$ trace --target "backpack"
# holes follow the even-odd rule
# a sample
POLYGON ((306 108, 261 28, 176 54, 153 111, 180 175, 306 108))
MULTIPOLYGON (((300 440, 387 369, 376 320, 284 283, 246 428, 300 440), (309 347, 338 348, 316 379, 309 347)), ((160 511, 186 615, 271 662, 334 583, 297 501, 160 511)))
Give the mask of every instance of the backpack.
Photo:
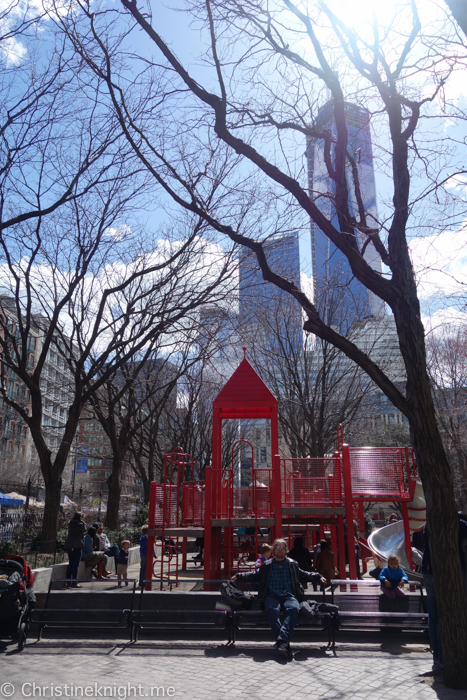
POLYGON ((224 581, 221 585, 220 589, 222 601, 229 605, 234 610, 242 609, 246 610, 250 609, 254 598, 250 592, 240 590, 232 581, 224 581))
POLYGON ((300 605, 300 610, 307 619, 315 619, 320 618, 324 627, 328 627, 332 623, 334 627, 338 629, 339 625, 338 606, 326 603, 319 603, 314 600, 304 600, 300 605))

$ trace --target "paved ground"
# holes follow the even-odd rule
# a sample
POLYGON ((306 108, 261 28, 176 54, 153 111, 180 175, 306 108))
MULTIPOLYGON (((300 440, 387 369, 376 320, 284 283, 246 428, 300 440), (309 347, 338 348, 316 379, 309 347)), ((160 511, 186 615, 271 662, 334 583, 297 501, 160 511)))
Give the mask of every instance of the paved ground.
MULTIPOLYGON (((336 658, 318 645, 293 644, 294 656, 292 661, 284 661, 267 643, 240 643, 233 649, 212 644, 144 642, 129 644, 125 641, 110 642, 46 640, 29 643, 20 655, 14 646, 0 642, 0 698, 91 698, 110 697, 124 699, 131 698, 171 697, 190 700, 467 700, 467 692, 450 690, 443 685, 442 677, 429 675, 432 657, 425 645, 398 644, 342 643, 338 646, 336 658)), ((191 566, 180 578, 202 578, 202 571, 191 566)), ((132 566, 128 572, 131 577, 138 576, 139 566, 132 566)), ((117 582, 113 576, 108 585, 113 588, 117 582)), ((186 583, 180 589, 191 589, 193 585, 186 583)))
POLYGON ((97 642, 45 641, 29 643, 21 654, 16 653, 15 648, 0 642, 0 698, 113 697, 125 700, 129 697, 172 697, 190 700, 304 700, 441 700, 466 700, 467 692, 447 689, 440 678, 424 676, 431 668, 431 656, 423 645, 341 644, 335 657, 316 646, 294 644, 294 659, 286 662, 267 644, 243 644, 234 649, 202 644, 142 642, 133 645, 122 642, 97 642))

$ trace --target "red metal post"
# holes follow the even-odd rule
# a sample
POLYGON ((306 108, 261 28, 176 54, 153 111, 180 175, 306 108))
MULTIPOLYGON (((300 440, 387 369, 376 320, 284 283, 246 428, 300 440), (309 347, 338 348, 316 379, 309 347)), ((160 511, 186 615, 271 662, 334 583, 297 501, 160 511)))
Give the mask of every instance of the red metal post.
POLYGON ((212 578, 211 573, 211 531, 212 509, 212 467, 205 467, 205 509, 204 532, 204 579, 209 580, 212 578))
POLYGON ((346 510, 347 532, 347 546, 349 566, 349 576, 351 580, 357 580, 357 573, 355 543, 353 521, 353 511, 352 490, 351 473, 349 445, 345 444, 342 447, 342 462, 343 474, 344 496, 344 501, 346 510))
POLYGON ((336 559, 335 564, 337 565, 338 560, 337 533, 337 529, 335 525, 331 525, 330 527, 331 539, 331 547, 332 551, 336 553, 336 559))
POLYGON ((274 482, 275 509, 275 538, 282 538, 282 507, 281 484, 281 462, 279 454, 274 454, 272 461, 273 463, 273 473, 272 477, 274 482))
POLYGON ((359 499, 358 504, 358 527, 359 533, 365 533, 365 528, 364 507, 364 501, 359 499))
POLYGON ((344 520, 343 516, 339 514, 338 519, 338 561, 339 575, 341 580, 346 578, 345 550, 345 541, 344 520))

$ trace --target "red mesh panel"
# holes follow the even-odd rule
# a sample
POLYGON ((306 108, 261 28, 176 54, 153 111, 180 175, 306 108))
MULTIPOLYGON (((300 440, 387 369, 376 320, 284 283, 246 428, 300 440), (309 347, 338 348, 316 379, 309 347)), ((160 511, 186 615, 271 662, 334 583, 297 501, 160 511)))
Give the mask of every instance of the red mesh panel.
POLYGON ((167 527, 178 527, 178 509, 177 486, 168 484, 158 484, 156 487, 155 512, 155 522, 156 526, 162 526, 163 524, 167 527), (165 506, 164 503, 164 491, 165 493, 165 506))
POLYGON ((323 506, 341 506, 343 502, 341 483, 340 463, 339 459, 331 458, 312 458, 308 459, 281 459, 282 491, 284 505, 295 507, 304 506, 316 507, 323 506))
POLYGON ((407 451, 403 448, 350 448, 350 457, 352 488, 353 497, 371 497, 375 501, 377 497, 392 498, 396 500, 409 498, 408 489, 408 470, 413 469, 413 464, 407 464, 407 451))
MULTIPOLYGON (((232 470, 223 470, 220 488, 220 494, 216 497, 215 486, 213 490, 214 499, 213 508, 213 517, 218 518, 241 517, 270 517, 272 512, 270 489, 271 475, 271 470, 267 469, 254 470, 253 482, 246 488, 234 488, 234 475, 232 470)), ((213 483, 218 483, 218 476, 213 471, 213 483)))
POLYGON ((195 482, 185 482, 182 487, 182 527, 193 526, 200 526, 204 525, 205 509, 205 481, 197 481, 195 482))

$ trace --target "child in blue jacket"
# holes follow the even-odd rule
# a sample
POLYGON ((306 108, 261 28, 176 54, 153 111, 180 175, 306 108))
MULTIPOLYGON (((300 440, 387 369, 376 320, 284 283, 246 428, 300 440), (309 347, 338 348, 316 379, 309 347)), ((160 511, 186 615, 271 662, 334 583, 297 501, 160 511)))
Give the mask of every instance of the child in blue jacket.
POLYGON ((381 572, 379 578, 381 584, 381 588, 383 592, 388 598, 393 599, 397 597, 403 597, 404 593, 402 590, 405 582, 408 582, 408 578, 405 572, 400 566, 399 558, 393 554, 388 557, 388 566, 384 567, 381 572))

